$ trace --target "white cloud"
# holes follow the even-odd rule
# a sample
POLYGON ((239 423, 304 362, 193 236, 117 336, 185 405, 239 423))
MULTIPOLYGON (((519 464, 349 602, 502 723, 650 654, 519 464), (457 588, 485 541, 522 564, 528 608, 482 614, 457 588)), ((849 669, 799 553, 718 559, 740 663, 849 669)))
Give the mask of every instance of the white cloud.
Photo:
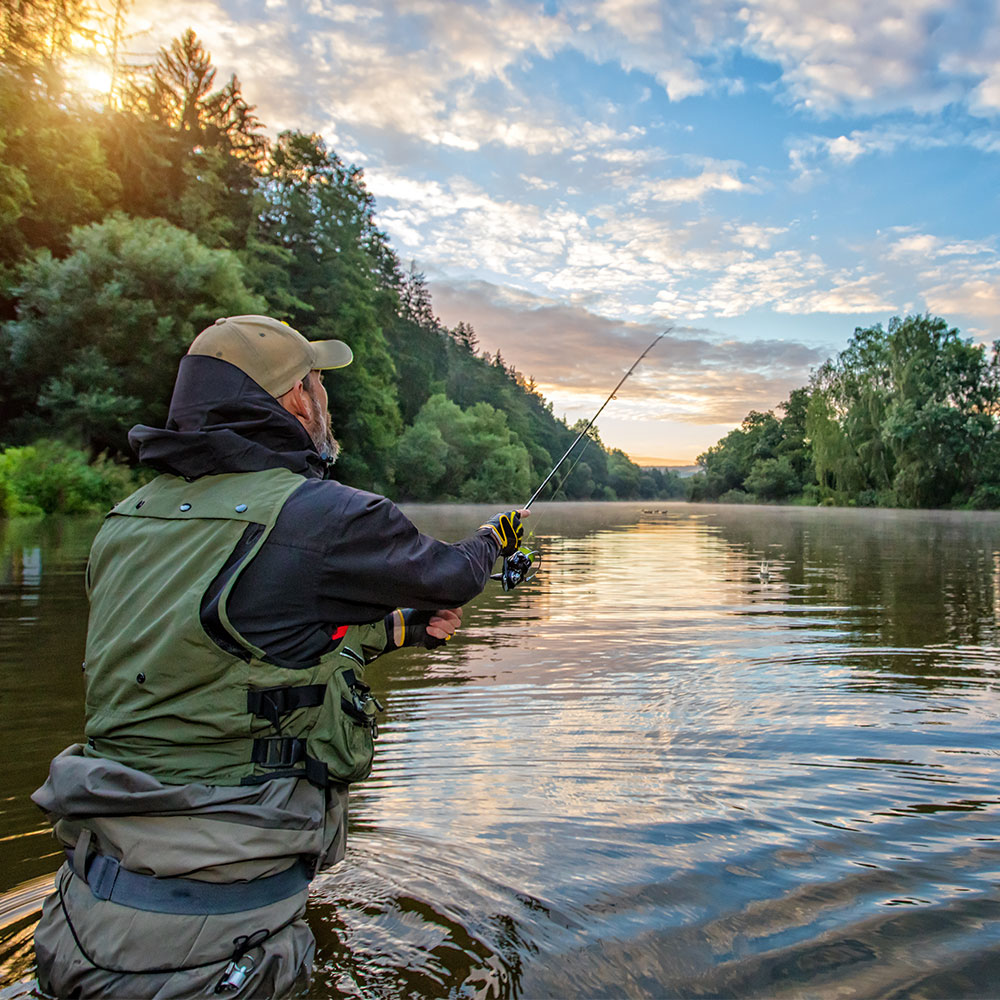
POLYGON ((944 257, 976 257, 982 255, 996 256, 996 248, 991 242, 975 241, 949 240, 932 234, 917 232, 904 228, 897 228, 895 232, 901 234, 889 244, 888 256, 893 259, 913 263, 914 259, 928 261, 944 257))
POLYGON ((835 166, 850 165, 863 156, 892 154, 901 149, 922 150, 969 147, 985 153, 1000 153, 1000 130, 985 126, 967 129, 962 129, 940 123, 916 120, 906 125, 894 124, 854 130, 849 133, 833 137, 820 135, 798 136, 788 141, 789 165, 801 180, 813 180, 830 162, 835 166))
MULTIPOLYGON (((463 320, 472 324, 484 350, 500 350, 507 361, 535 379, 542 391, 560 407, 595 407, 630 363, 662 328, 651 324, 622 323, 582 307, 568 306, 550 297, 535 296, 483 282, 431 282, 434 306, 448 326, 463 320)), ((628 395, 618 402, 616 416, 701 423, 737 423, 751 408, 772 409, 793 388, 806 382, 812 369, 828 356, 824 349, 782 340, 737 341, 705 329, 673 328, 630 380, 628 395)))
POLYGON ((964 240, 898 227, 886 234, 876 250, 881 249, 886 259, 900 269, 914 285, 918 302, 917 309, 938 314, 959 325, 967 325, 972 320, 981 339, 1000 337, 1000 260, 996 240, 964 240))
POLYGON ((670 178, 645 181, 635 188, 630 195, 630 201, 637 202, 648 200, 666 202, 690 202, 699 201, 711 192, 741 192, 753 189, 729 171, 705 169, 699 176, 670 178))
POLYGON ((822 113, 848 108, 878 112, 902 108, 925 112, 936 111, 961 98, 968 89, 960 73, 945 73, 941 63, 958 48, 969 54, 979 51, 983 39, 972 29, 977 19, 975 4, 968 0, 881 0, 874 6, 867 0, 846 0, 820 7, 797 0, 748 0, 740 12, 750 47, 759 55, 780 64, 789 95, 802 106, 822 113))
POLYGON ((933 286, 926 289, 924 294, 929 308, 932 312, 946 316, 967 316, 990 321, 990 337, 1000 336, 1000 273, 989 280, 983 278, 933 286))

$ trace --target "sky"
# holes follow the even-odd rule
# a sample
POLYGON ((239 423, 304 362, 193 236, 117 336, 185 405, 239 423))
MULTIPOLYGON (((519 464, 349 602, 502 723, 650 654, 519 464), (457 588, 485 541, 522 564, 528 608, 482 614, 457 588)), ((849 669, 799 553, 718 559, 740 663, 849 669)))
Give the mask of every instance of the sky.
POLYGON ((661 330, 670 330, 597 422, 603 440, 644 464, 688 464, 753 410, 773 410, 860 327, 915 313, 939 314, 976 342, 1000 338, 1000 0, 572 0, 470 2, 417 0, 340 3, 326 0, 134 0, 129 22, 134 51, 151 53, 188 27, 194 27, 224 78, 234 72, 271 133, 290 128, 319 132, 342 159, 363 168, 383 228, 401 259, 424 274, 443 323, 471 322, 484 348, 522 370, 569 421, 591 416, 633 360, 661 330))

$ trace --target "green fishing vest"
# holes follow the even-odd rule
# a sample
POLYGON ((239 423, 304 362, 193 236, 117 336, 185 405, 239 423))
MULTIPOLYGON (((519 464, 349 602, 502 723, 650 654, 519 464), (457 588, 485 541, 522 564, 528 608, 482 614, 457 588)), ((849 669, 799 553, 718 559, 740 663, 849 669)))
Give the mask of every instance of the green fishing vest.
POLYGON ((371 770, 378 704, 363 681, 363 666, 387 644, 383 623, 349 627, 334 648, 311 667, 280 666, 242 636, 227 618, 226 603, 235 583, 265 542, 285 501, 305 480, 286 469, 209 476, 193 481, 162 475, 117 505, 106 518, 91 551, 86 580, 91 606, 85 661, 87 754, 111 759, 147 773, 168 784, 201 783, 212 785, 255 784, 278 776, 303 776, 319 786, 362 780, 371 770), (222 646, 205 631, 200 614, 204 596, 224 568, 228 575, 217 597, 217 620, 224 631, 222 646))

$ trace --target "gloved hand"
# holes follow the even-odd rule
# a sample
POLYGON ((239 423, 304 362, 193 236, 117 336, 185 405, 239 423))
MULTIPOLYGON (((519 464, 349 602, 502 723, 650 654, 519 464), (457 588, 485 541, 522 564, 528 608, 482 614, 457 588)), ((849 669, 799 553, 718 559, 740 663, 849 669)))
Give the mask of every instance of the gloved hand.
POLYGON ((487 528, 491 530, 501 547, 500 555, 507 557, 513 554, 520 547, 523 537, 524 530, 521 520, 522 513, 527 517, 527 511, 512 510, 498 513, 481 525, 480 529, 487 528))
POLYGON ((392 611, 385 619, 388 643, 385 651, 405 646, 419 645, 430 650, 443 644, 449 639, 461 624, 462 608, 424 611, 407 608, 392 611))

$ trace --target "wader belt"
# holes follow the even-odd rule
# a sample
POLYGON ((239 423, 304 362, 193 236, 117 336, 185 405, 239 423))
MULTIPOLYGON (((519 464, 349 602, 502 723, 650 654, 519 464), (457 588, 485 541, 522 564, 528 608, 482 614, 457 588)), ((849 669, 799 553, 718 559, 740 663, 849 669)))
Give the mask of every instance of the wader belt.
POLYGON ((195 915, 232 913, 260 908, 290 897, 307 888, 310 881, 309 867, 300 859, 288 869, 280 873, 246 882, 232 883, 213 883, 177 877, 161 878, 139 874, 123 868, 117 860, 101 854, 92 854, 83 865, 77 865, 75 855, 79 852, 68 848, 65 852, 73 872, 85 881, 96 898, 110 901, 135 909, 152 912, 195 915))

